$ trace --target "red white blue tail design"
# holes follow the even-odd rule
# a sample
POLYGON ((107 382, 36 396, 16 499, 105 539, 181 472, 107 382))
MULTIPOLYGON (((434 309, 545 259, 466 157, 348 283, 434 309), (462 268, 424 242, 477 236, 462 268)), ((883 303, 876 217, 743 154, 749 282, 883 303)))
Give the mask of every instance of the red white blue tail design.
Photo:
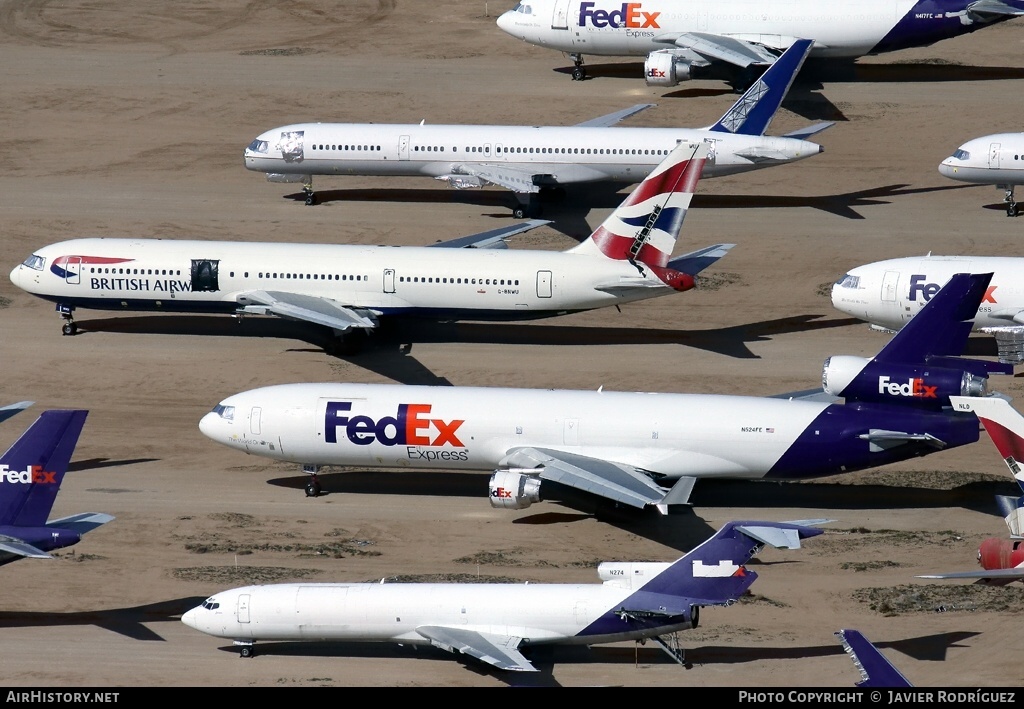
POLYGON ((708 155, 709 144, 702 142, 697 145, 682 142, 669 154, 587 240, 571 250, 575 253, 593 253, 597 250, 609 258, 643 264, 650 267, 657 273, 668 265, 688 208, 708 155))

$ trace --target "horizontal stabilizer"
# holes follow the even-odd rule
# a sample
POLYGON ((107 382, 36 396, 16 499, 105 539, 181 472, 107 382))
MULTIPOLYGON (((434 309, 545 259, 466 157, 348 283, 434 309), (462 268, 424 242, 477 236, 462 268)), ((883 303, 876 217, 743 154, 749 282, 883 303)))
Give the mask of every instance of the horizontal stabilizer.
POLYGON ((53 558, 49 554, 27 543, 14 539, 9 538, 5 539, 0 539, 0 552, 11 554, 21 557, 46 559, 53 558))
POLYGON ((998 0, 978 0, 967 7, 968 14, 984 21, 990 21, 994 19, 1024 15, 1024 10, 1007 4, 998 0))
POLYGON ((835 125, 835 122, 821 122, 782 135, 784 137, 805 140, 835 125))
POLYGON ((657 104, 637 104, 628 108, 580 123, 576 124, 577 127, 609 127, 614 125, 625 119, 656 105, 657 104))
POLYGON ((428 246, 440 248, 495 248, 502 249, 507 248, 506 240, 510 237, 551 223, 551 221, 535 219, 475 234, 444 241, 439 241, 428 246))
POLYGON ((97 528, 114 520, 116 518, 106 513, 80 513, 75 515, 49 521, 45 526, 52 528, 69 529, 81 535, 83 535, 97 528))
POLYGON ((797 549, 801 547, 799 530, 791 528, 782 528, 774 526, 762 526, 746 524, 736 527, 749 537, 775 548, 784 549, 797 549))
POLYGON ((836 632, 845 650, 850 656, 861 675, 862 680, 855 685, 859 687, 911 687, 912 685, 859 631, 846 629, 836 632))
POLYGON ((29 401, 23 401, 12 404, 6 406, 0 407, 0 422, 4 421, 21 412, 33 404, 35 402, 29 401))
POLYGON ((726 255, 737 244, 716 244, 676 257, 668 262, 668 267, 692 276, 700 273, 726 255))
POLYGON ((415 631, 430 641, 432 645, 450 652, 459 652, 503 670, 536 672, 537 670, 517 649, 522 638, 483 633, 463 628, 455 628, 443 626, 420 626, 415 631))

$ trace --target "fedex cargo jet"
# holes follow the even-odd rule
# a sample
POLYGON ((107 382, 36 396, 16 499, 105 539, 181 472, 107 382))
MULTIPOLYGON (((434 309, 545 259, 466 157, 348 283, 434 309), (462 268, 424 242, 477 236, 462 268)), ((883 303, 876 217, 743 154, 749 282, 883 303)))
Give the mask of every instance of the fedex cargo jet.
POLYGON ((798 39, 814 40, 811 57, 850 59, 933 44, 938 41, 966 34, 1024 14, 1024 3, 1019 0, 523 0, 499 17, 496 24, 506 33, 534 45, 568 53, 574 62, 573 80, 585 79, 584 55, 645 57, 645 76, 649 85, 672 86, 690 79, 694 69, 720 62, 735 67, 737 75, 745 76, 751 68, 769 66, 798 39))
POLYGON ((301 464, 312 476, 305 489, 308 497, 320 494, 320 465, 490 471, 489 496, 493 507, 520 510, 544 499, 599 498, 629 508, 669 512, 672 505, 686 504, 697 479, 802 479, 867 469, 977 442, 980 428, 974 415, 950 411, 949 395, 986 396, 989 373, 1012 373, 1012 366, 960 357, 971 329, 971 321, 991 275, 958 274, 932 299, 928 306, 874 357, 832 356, 823 367, 824 391, 812 396, 753 397, 728 395, 359 384, 333 382, 285 384, 254 389, 227 397, 200 421, 200 430, 212 440, 250 454, 301 464))
POLYGON ((665 153, 663 161, 586 240, 564 252, 529 250, 500 250, 506 237, 544 223, 529 222, 426 247, 396 247, 352 245, 95 238, 61 242, 39 249, 11 272, 11 282, 30 293, 55 303, 64 319, 64 335, 78 331, 71 312, 78 307, 126 311, 197 312, 272 315, 321 325, 341 334, 373 331, 384 317, 401 316, 445 320, 527 320, 628 303, 694 288, 694 276, 726 253, 732 244, 718 244, 672 259, 672 252, 709 151, 708 143, 682 143, 665 153))

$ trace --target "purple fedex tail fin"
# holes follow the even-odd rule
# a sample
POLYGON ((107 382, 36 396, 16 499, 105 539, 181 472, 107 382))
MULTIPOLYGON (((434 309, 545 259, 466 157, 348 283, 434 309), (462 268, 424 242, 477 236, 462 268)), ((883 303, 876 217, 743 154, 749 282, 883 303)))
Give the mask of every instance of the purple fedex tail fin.
POLYGON ((0 458, 0 526, 39 527, 45 525, 82 430, 88 412, 84 410, 53 410, 43 412, 36 421, 0 458))

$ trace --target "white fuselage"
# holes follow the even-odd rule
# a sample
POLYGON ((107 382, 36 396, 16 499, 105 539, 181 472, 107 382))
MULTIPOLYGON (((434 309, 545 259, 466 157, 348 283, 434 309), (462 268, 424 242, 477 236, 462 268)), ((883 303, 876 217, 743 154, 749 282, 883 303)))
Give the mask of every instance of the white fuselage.
POLYGON ((522 172, 524 193, 534 184, 528 177, 535 174, 541 187, 601 181, 631 184, 644 179, 681 140, 696 143, 706 139, 714 143, 703 172, 703 177, 729 175, 802 159, 822 152, 819 144, 795 138, 745 135, 697 129, 614 127, 545 127, 539 126, 304 123, 275 128, 260 135, 243 152, 247 169, 275 175, 358 175, 427 176, 447 180, 459 186, 473 186, 475 167, 498 166, 522 172))
POLYGON ((1006 187, 1024 184, 1024 133, 999 133, 973 139, 961 145, 955 152, 940 163, 938 171, 944 176, 957 181, 1006 187))
POLYGON ((45 246, 11 272, 11 280, 17 286, 47 300, 76 307, 118 310, 152 310, 172 312, 236 312, 240 294, 257 291, 279 291, 327 299, 380 314, 434 317, 441 319, 525 319, 634 301, 675 292, 653 274, 626 261, 569 252, 316 244, 260 243, 143 239, 85 238, 45 246))
MULTIPOLYGON (((523 638, 524 644, 609 642, 643 637, 654 633, 639 631, 602 635, 577 635, 633 592, 626 583, 606 582, 602 584, 512 584, 302 583, 252 586, 221 592, 208 599, 206 603, 185 613, 181 620, 191 627, 214 636, 241 641, 277 640, 304 641, 377 641, 427 645, 430 641, 416 630, 425 626, 441 626, 496 636, 523 638)), ((690 627, 688 622, 675 627, 669 625, 658 627, 658 634, 690 627)), ((663 569, 668 564, 649 564, 663 569)))
POLYGON ((921 310, 948 280, 955 273, 993 273, 988 290, 983 299, 974 322, 974 330, 988 327, 1024 324, 1024 264, 1024 259, 1017 257, 926 256, 891 259, 861 266, 851 270, 832 287, 832 303, 836 309, 884 328, 898 330, 921 310))
POLYGON ((532 0, 502 14, 496 24, 507 33, 535 45, 572 53, 612 56, 640 56, 673 46, 672 40, 680 34, 692 32, 731 37, 777 49, 785 49, 797 38, 814 39, 811 57, 855 58, 872 53, 916 4, 915 0, 846 0, 827 2, 820 0, 643 0, 637 3, 618 0, 532 0))
POLYGON ((668 481, 684 476, 743 478, 762 478, 829 404, 819 402, 738 396, 464 387, 429 387, 327 383, 266 386, 228 397, 199 423, 202 432, 212 439, 248 453, 301 464, 434 469, 494 470, 507 465, 506 459, 514 449, 532 447, 580 455, 642 469, 668 481))

